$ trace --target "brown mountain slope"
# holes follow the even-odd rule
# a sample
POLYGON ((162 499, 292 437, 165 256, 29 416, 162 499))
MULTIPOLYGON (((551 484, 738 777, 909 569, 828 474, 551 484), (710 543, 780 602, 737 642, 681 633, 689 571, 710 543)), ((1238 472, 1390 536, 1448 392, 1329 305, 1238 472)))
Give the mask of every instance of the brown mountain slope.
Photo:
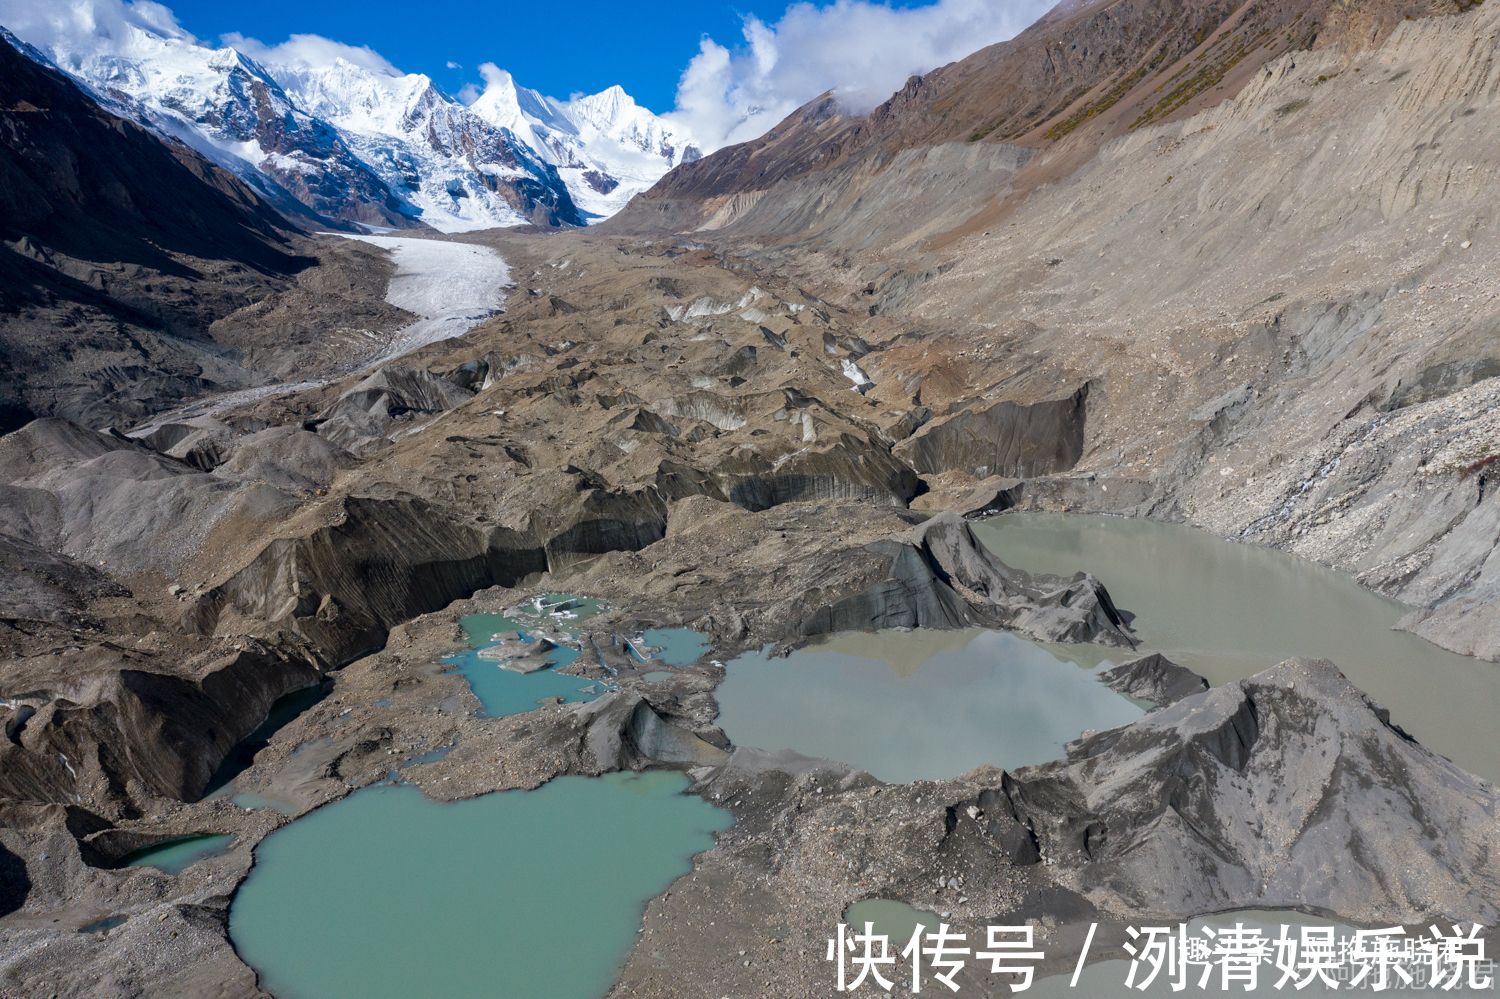
MULTIPOLYGON (((24 56, 12 36, 0 32, 0 247, 0 434, 41 415, 58 415, 95 427, 135 420, 207 392, 267 382, 256 351, 280 352, 303 325, 373 329, 409 319, 382 301, 390 269, 377 251, 340 240, 308 240, 242 182, 183 145, 164 142, 138 125, 110 114, 65 76, 24 56), (295 303, 305 287, 338 288, 270 323, 242 315, 222 339, 210 334, 213 323, 284 290, 295 303)), ((286 351, 306 377, 309 359, 294 349, 286 351)))
POLYGON ((9 44, 0 44, 0 127, 6 140, 0 150, 0 234, 9 242, 27 235, 56 251, 84 259, 125 261, 172 273, 185 273, 171 254, 240 260, 268 272, 290 273, 305 265, 290 252, 285 236, 278 231, 288 224, 242 183, 185 147, 169 147, 135 124, 108 114, 66 77, 26 58, 9 44))
POLYGON ((1348 51, 1379 43, 1401 19, 1459 12, 1473 4, 1466 0, 1068 0, 1013 40, 984 48, 965 59, 909 80, 904 88, 866 116, 848 115, 832 93, 821 95, 757 140, 723 149, 696 162, 679 166, 608 225, 619 232, 721 228, 755 202, 743 194, 766 191, 773 184, 859 159, 862 172, 883 169, 899 151, 950 143, 1006 143, 1060 153, 1046 158, 1047 169, 1019 182, 1026 188, 1064 176, 1091 157, 1103 142, 1145 125, 1179 120, 1231 97, 1268 61, 1285 53, 1337 43, 1348 51))

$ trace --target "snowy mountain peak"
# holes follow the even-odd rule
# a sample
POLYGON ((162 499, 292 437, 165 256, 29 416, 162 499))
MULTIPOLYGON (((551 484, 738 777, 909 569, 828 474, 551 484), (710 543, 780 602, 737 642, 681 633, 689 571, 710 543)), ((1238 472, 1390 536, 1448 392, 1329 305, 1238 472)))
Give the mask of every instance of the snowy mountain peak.
POLYGON ((486 64, 484 92, 469 106, 440 91, 425 74, 403 74, 372 51, 334 44, 313 54, 291 45, 270 48, 239 36, 225 36, 236 44, 212 48, 179 28, 167 10, 154 4, 130 4, 123 20, 95 0, 71 0, 65 11, 66 26, 53 23, 23 31, 16 48, 71 75, 116 112, 191 144, 284 207, 374 226, 403 226, 415 219, 446 232, 523 223, 582 224, 609 216, 680 162, 698 158, 689 138, 638 104, 619 86, 562 103, 519 85, 509 73, 486 64))
POLYGON ((470 110, 499 128, 507 128, 519 134, 534 126, 547 131, 560 131, 574 136, 578 131, 570 119, 560 114, 551 102, 537 91, 518 86, 511 74, 502 69, 487 74, 486 90, 470 105, 470 110))
POLYGON ((580 133, 585 139, 618 151, 610 161, 617 169, 640 153, 647 158, 645 162, 664 161, 670 166, 699 159, 701 154, 688 136, 670 123, 637 104, 620 86, 616 85, 596 94, 577 98, 564 106, 566 112, 580 127, 580 133))
POLYGON ((601 130, 607 130, 624 117, 638 111, 651 113, 639 107, 631 96, 618 84, 596 94, 577 98, 569 103, 569 112, 575 120, 585 122, 601 130))

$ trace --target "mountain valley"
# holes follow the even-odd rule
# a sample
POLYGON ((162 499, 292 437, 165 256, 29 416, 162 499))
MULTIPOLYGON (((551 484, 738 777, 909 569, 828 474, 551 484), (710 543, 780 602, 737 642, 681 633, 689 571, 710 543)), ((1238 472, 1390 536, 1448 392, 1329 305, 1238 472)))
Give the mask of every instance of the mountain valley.
MULTIPOLYGON (((0 46, 4 250, 0 248, 0 557, 12 582, 0 599, 0 994, 267 997, 267 982, 236 953, 229 911, 266 838, 312 811, 397 780, 445 802, 619 771, 674 769, 735 821, 668 891, 649 899, 609 996, 823 994, 833 979, 822 948, 852 902, 897 899, 967 928, 1031 920, 1048 955, 1037 977, 1069 973, 1098 926, 1090 961, 1124 958, 1127 925, 1246 910, 1291 910, 1361 926, 1493 923, 1500 914, 1500 839, 1486 695, 1500 708, 1500 520, 1491 469, 1500 452, 1500 234, 1500 9, 1445 0, 1082 0, 1063 4, 1017 37, 919 77, 867 115, 820 95, 760 139, 705 154, 618 89, 561 103, 498 76, 467 106, 413 74, 265 66, 232 49, 136 38, 132 57, 0 46), (1147 703, 1136 721, 1072 740, 1053 762, 890 784, 843 762, 735 743, 715 696, 738 655, 786 656, 854 632, 891 644, 967 629, 1003 630, 1147 703), (1333 567, 1401 606, 1400 628, 1461 657, 1477 691, 1448 738, 1485 747, 1451 761, 1410 721, 1425 678, 1379 704, 1354 685, 1358 664, 1305 657, 1210 682, 1153 652, 1119 576, 1034 572, 1004 563, 983 541, 1039 512, 1171 522, 1333 567), (505 620, 484 653, 537 639, 579 653, 554 671, 592 692, 493 715, 453 658, 472 648, 474 614, 505 620), (234 835, 230 847, 175 874, 128 863, 138 850, 196 835, 234 835), (654 629, 692 629, 709 649, 684 665, 639 653, 654 629), (441 272, 468 294, 402 294, 441 272), (312 695, 269 735, 253 736, 289 697, 312 695), (426 336, 437 303, 452 298, 454 327, 426 336), (552 624, 514 627, 550 599, 552 624), (584 620, 570 594, 602 605, 584 620)), ((974 967, 960 980, 976 994, 1010 995, 1010 980, 974 967)), ((1223 591, 1215 601, 1253 616, 1251 595, 1223 591)), ((629 864, 601 829, 599 863, 629 864)))

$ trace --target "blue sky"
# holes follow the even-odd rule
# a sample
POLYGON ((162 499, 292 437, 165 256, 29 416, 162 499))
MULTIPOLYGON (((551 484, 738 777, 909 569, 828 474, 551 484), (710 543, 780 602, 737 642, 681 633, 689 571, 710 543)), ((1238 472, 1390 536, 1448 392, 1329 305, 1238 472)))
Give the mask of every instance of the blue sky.
POLYGON ((567 4, 419 5, 391 0, 105 0, 0 0, 0 22, 42 50, 108 53, 125 25, 178 38, 184 32, 211 46, 226 40, 270 66, 322 66, 346 57, 371 70, 424 73, 455 98, 473 99, 483 81, 504 79, 486 64, 509 71, 517 83, 562 100, 619 84, 640 103, 668 119, 704 151, 756 137, 804 103, 832 90, 852 113, 866 113, 916 75, 1016 35, 1057 0, 824 0, 790 3, 780 0, 691 3, 684 0, 575 0, 567 4))
MULTIPOLYGON (((200 38, 213 39, 234 31, 274 46, 293 33, 317 34, 351 45, 368 45, 404 71, 426 73, 450 94, 479 79, 478 65, 490 61, 511 72, 519 83, 565 100, 574 91, 592 93, 618 83, 642 104, 659 113, 673 108, 679 79, 706 33, 728 47, 743 45, 742 26, 746 14, 773 24, 787 8, 786 2, 693 3, 680 0, 574 0, 568 3, 483 3, 438 6, 374 0, 259 0, 252 2, 217 0, 166 0, 184 28, 200 38), (449 61, 463 68, 448 69, 449 61)), ((923 6, 904 2, 894 7, 923 6)))

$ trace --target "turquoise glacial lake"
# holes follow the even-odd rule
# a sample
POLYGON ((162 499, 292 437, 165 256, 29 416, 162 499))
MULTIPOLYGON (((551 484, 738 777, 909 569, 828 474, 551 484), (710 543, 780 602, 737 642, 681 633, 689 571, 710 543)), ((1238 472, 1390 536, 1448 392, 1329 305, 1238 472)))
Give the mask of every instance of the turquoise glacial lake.
POLYGON ((224 854, 234 839, 234 835, 220 834, 205 834, 178 838, 151 846, 128 855, 119 862, 120 867, 150 866, 170 875, 177 875, 199 861, 224 854))
POLYGON ((239 955, 261 975, 261 986, 281 999, 596 999, 608 991, 635 940, 645 902, 691 869, 691 859, 733 822, 729 813, 682 792, 688 781, 677 773, 650 772, 589 778, 564 776, 533 791, 506 791, 454 803, 435 803, 411 785, 383 785, 362 790, 280 829, 256 847, 256 865, 236 897, 230 913, 230 934, 239 955))

